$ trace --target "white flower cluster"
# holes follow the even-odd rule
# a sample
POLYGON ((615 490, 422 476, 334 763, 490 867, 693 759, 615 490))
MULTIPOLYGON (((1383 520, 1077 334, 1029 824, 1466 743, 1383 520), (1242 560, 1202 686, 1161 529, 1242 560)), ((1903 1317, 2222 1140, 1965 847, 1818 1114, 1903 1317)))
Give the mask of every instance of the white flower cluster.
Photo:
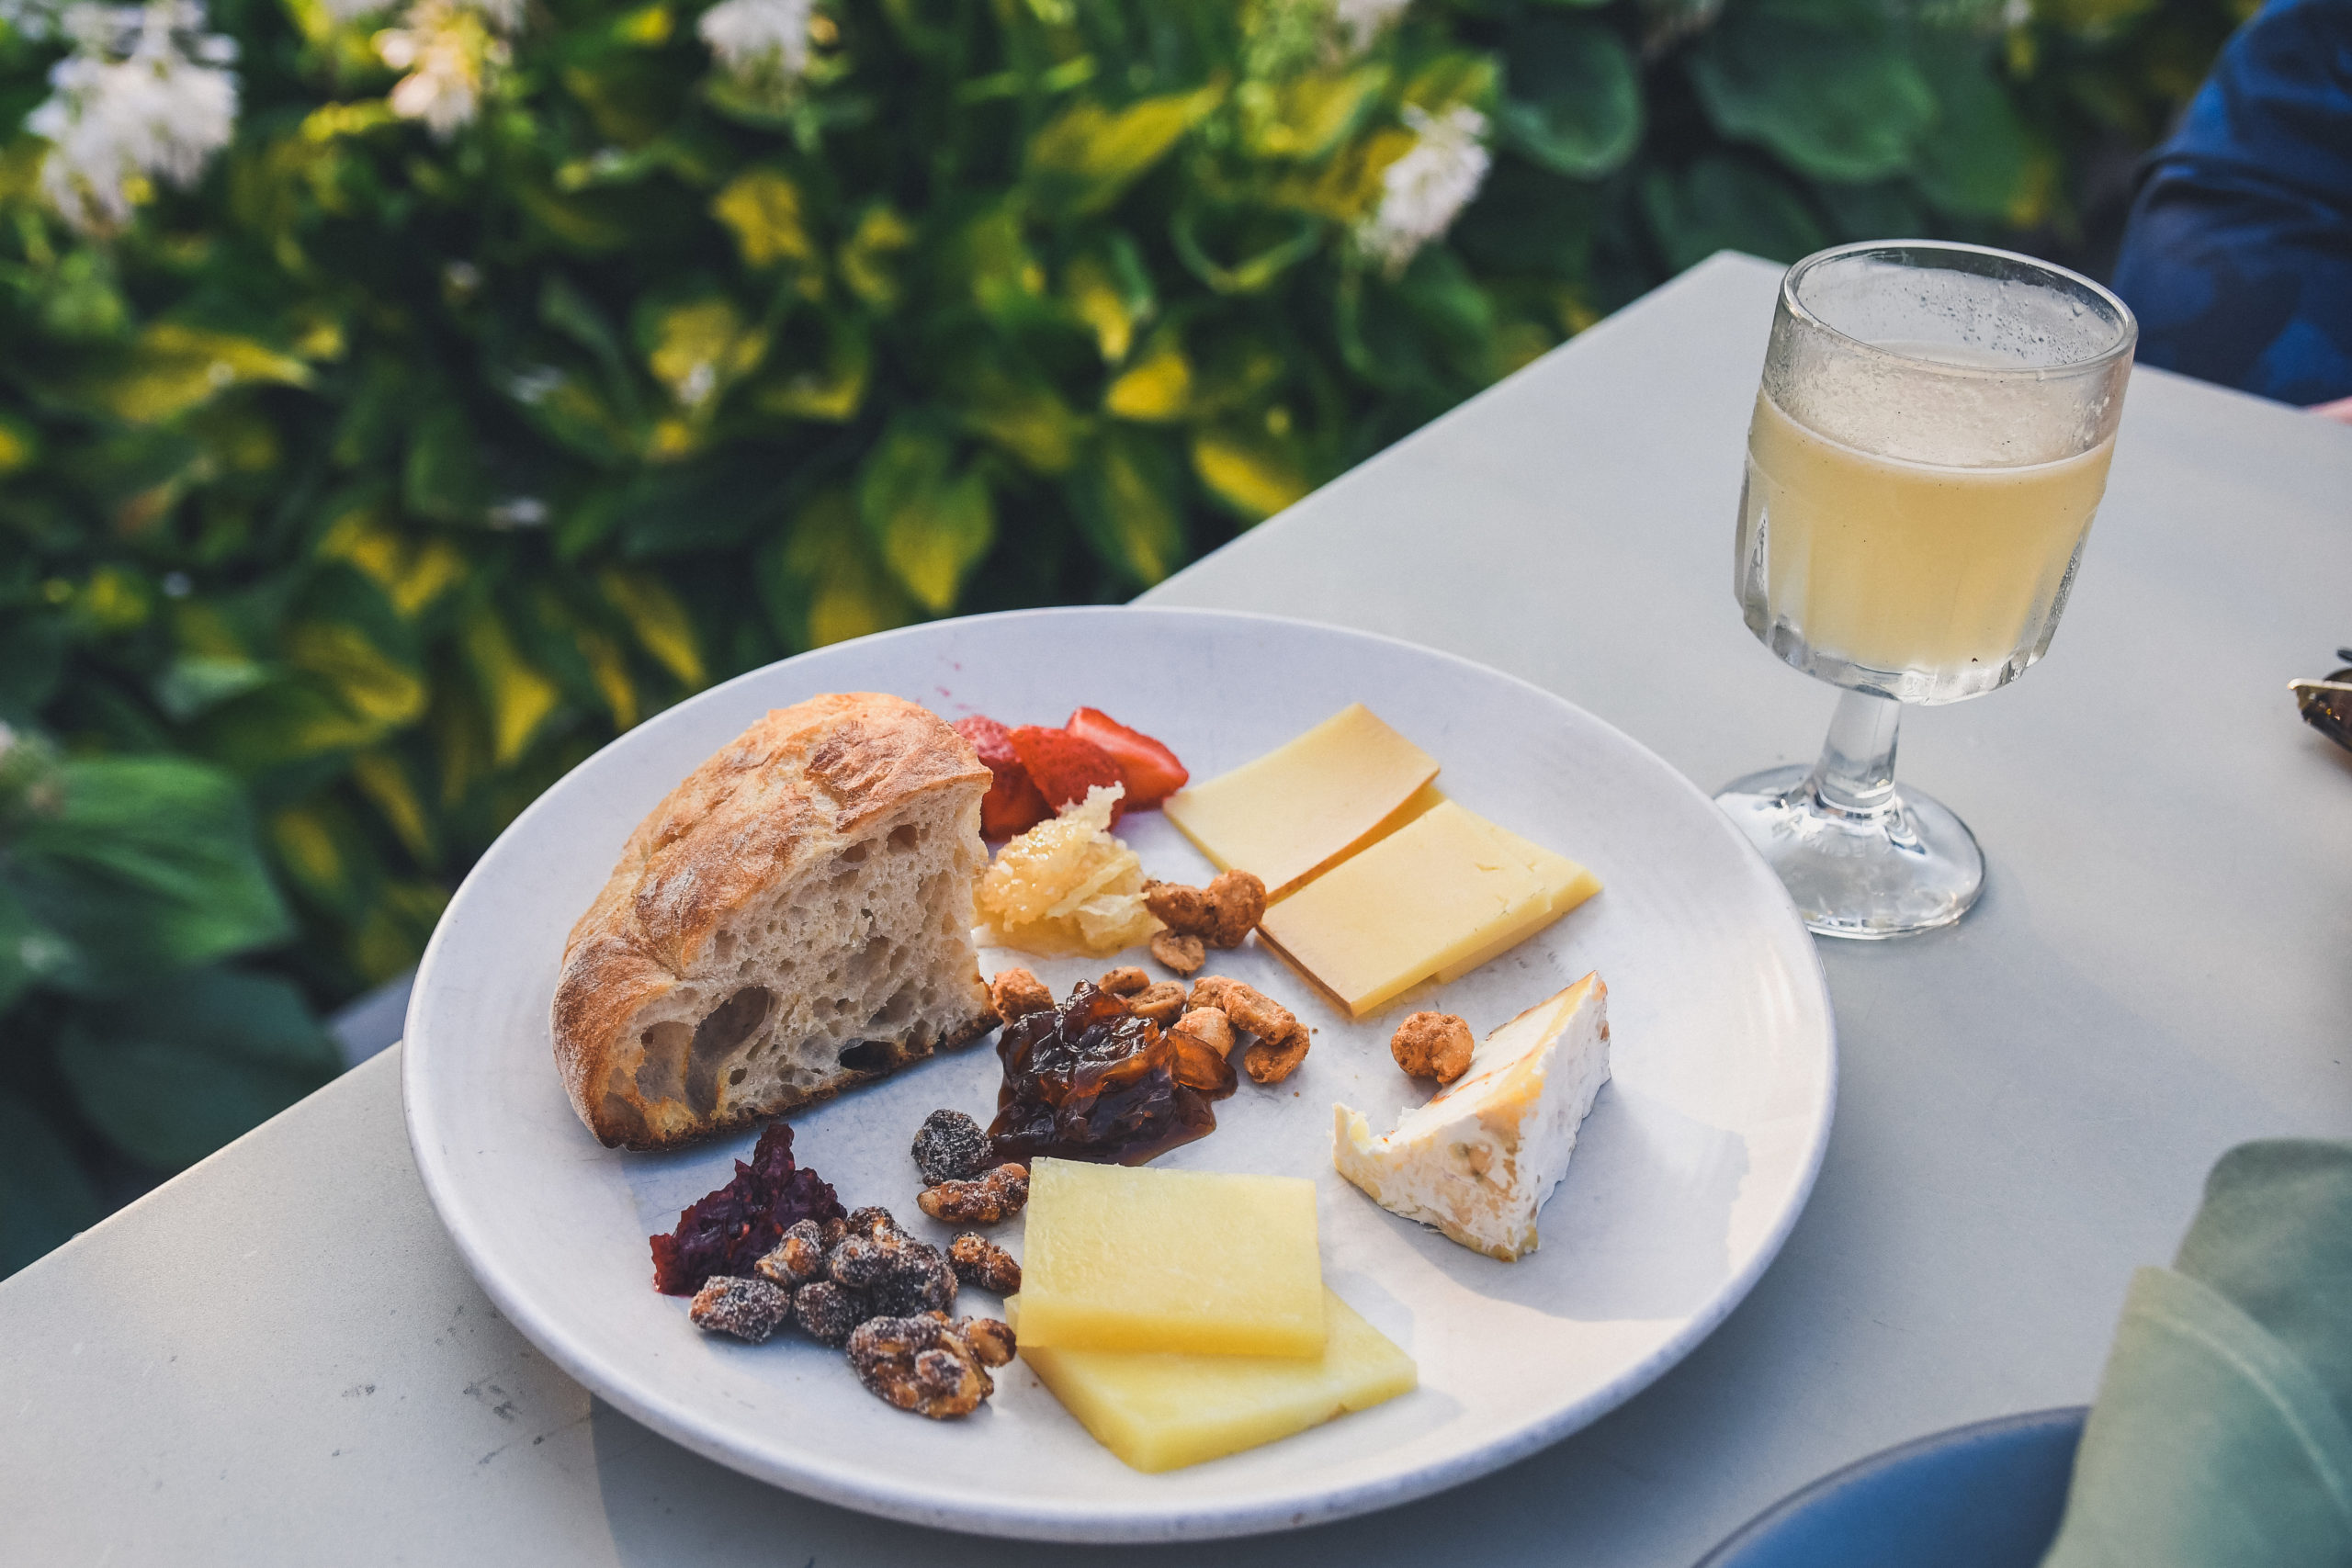
POLYGON ((1343 51, 1350 56, 1361 54, 1409 7, 1410 0, 1333 0, 1333 20, 1343 51))
POLYGON ((737 77, 789 80, 799 78, 809 63, 814 0, 724 0, 702 15, 697 31, 721 65, 737 77))
POLYGON ((1404 122, 1416 132, 1415 145, 1383 171, 1383 195, 1375 211, 1358 227, 1357 242, 1365 253, 1381 263, 1391 276, 1400 274, 1422 245, 1442 235, 1479 189, 1492 159, 1482 140, 1488 127, 1485 115, 1467 106, 1457 106, 1434 118, 1414 105, 1403 110, 1404 122))
MULTIPOLYGON (((379 31, 372 40, 379 56, 391 68, 407 73, 392 88, 387 99, 393 112, 403 118, 423 120, 435 136, 445 139, 476 118, 492 76, 508 63, 510 53, 505 39, 522 21, 522 0, 415 0, 403 14, 399 27, 379 31)), ((381 0, 335 0, 361 16, 381 0)))
POLYGON ((51 27, 72 43, 72 51, 51 70, 51 95, 26 118, 25 128, 52 144, 41 168, 42 188, 65 219, 85 231, 102 232, 126 224, 143 186, 158 177, 185 187, 198 179, 211 156, 231 141, 237 110, 239 84, 228 66, 237 56, 233 39, 204 31, 207 17, 199 0, 153 0, 142 6, 110 6, 79 0, 53 13, 31 5, 12 5, 8 19, 30 36, 46 37, 51 27))

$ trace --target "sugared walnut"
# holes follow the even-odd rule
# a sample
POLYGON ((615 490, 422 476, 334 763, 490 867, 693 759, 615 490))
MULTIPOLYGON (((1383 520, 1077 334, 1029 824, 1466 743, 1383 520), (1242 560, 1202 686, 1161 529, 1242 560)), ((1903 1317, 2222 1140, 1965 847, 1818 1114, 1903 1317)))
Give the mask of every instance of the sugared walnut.
POLYGON ((1476 1043, 1467 1021, 1454 1015, 1425 1010, 1412 1013, 1400 1023, 1391 1040, 1392 1054, 1398 1066, 1409 1076, 1432 1077, 1444 1084, 1460 1077, 1469 1065, 1476 1043))
POLYGON ((1148 947, 1155 959, 1181 977, 1189 977, 1201 968, 1205 959, 1205 946, 1200 937, 1164 931, 1153 934, 1148 947))
POLYGON ((821 1239, 821 1228, 813 1221, 802 1220, 789 1227, 776 1247, 758 1260, 755 1269, 759 1276, 782 1287, 792 1288, 825 1275, 827 1250, 821 1239))
POLYGON ((1131 1010, 1138 1016, 1149 1019, 1164 1028, 1173 1022, 1186 1005, 1186 989, 1175 982, 1161 981, 1153 984, 1127 998, 1131 1010))
POLYGON ((1172 1028, 1171 1032, 1183 1035, 1216 1052, 1221 1057, 1229 1057, 1235 1043, 1235 1032, 1226 1015, 1215 1007, 1195 1007, 1182 1013, 1172 1028))
POLYGON ((873 1314, 865 1293, 841 1286, 827 1279, 801 1285, 792 1295, 793 1317, 802 1331, 821 1344, 839 1346, 845 1343, 854 1327, 873 1314))
POLYGON ((1261 1085, 1271 1085, 1286 1079, 1304 1061, 1310 1046, 1310 1032, 1305 1024, 1294 1022, 1289 1030, 1283 1034, 1260 1040, 1251 1045, 1244 1055, 1244 1068, 1254 1081, 1261 1085))
POLYGON ((873 1313, 892 1314, 952 1308, 958 1281, 941 1252, 896 1228, 886 1211, 876 1210, 880 1219, 868 1235, 852 1235, 829 1254, 828 1271, 832 1283, 864 1293, 873 1313))
POLYGON ((859 1325, 849 1337, 846 1356, 862 1382, 872 1393, 897 1406, 937 1420, 963 1416, 977 1408, 993 1391, 994 1384, 974 1347, 949 1319, 938 1314, 876 1317, 859 1325))
POLYGON ((1105 973, 1097 983, 1099 989, 1110 994, 1130 997, 1144 990, 1152 983, 1147 972, 1138 966, 1130 965, 1116 968, 1105 973))
POLYGON ((976 1179, 998 1162, 986 1131, 971 1117, 951 1109, 932 1111, 914 1138, 911 1151, 923 1185, 976 1179))
POLYGON ((1030 1177, 1024 1165, 1007 1164, 997 1167, 977 1180, 951 1181, 933 1185, 921 1193, 917 1201, 924 1213, 933 1219, 950 1224, 994 1224, 1018 1213, 1027 1201, 1030 1177))
POLYGON ((820 1244, 828 1253, 848 1235, 846 1216, 827 1219, 820 1224, 820 1244))
POLYGON ((792 1308, 792 1298, 786 1291, 763 1279, 714 1275, 693 1298, 688 1313, 695 1325, 707 1332, 723 1333, 755 1344, 763 1342, 786 1320, 792 1308))
POLYGON ((1001 972, 988 983, 991 1002, 1001 1021, 1008 1024, 1028 1013, 1051 1010, 1056 1006, 1051 991, 1030 969, 1015 966, 1001 972))
POLYGON ((1000 1320, 982 1317, 955 1319, 955 1326, 984 1367, 995 1367, 1008 1364, 1016 1353, 1017 1343, 1014 1332, 1009 1325, 1000 1320))
POLYGON ((1204 889, 1170 883, 1148 884, 1144 895, 1147 907, 1174 935, 1197 937, 1213 946, 1227 949, 1238 947, 1262 918, 1266 906, 1266 887, 1261 879, 1246 871, 1221 872, 1204 889))
POLYGON ((852 1237, 878 1237, 903 1230, 888 1209, 877 1205, 867 1205, 850 1212, 846 1217, 845 1239, 852 1237))
POLYGON ((1015 1294, 1021 1288, 1021 1265, 1007 1252, 977 1233, 966 1232, 953 1238, 946 1252, 951 1265, 963 1283, 1003 1295, 1015 1294))

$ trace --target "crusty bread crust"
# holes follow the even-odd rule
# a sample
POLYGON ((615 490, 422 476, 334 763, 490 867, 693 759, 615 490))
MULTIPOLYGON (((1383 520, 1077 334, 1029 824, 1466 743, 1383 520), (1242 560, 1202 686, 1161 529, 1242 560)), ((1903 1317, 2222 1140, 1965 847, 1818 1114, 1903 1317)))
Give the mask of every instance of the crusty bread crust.
MULTIPOLYGON (((605 887, 569 934, 552 1008, 554 1055, 569 1097, 584 1123, 607 1146, 670 1147, 819 1100, 983 1033, 995 1023, 971 939, 973 886, 988 858, 978 829, 978 805, 992 777, 967 740, 929 710, 890 694, 826 694, 767 715, 688 775, 633 831, 605 887), (752 1061, 650 1063, 649 1048, 683 1040, 691 1024, 699 1053, 702 1020, 721 1011, 747 986, 764 988, 742 1010, 774 1020, 791 1012, 793 980, 765 972, 738 937, 762 918, 774 942, 790 943, 796 890, 839 884, 861 870, 884 840, 920 873, 929 908, 912 912, 922 943, 882 943, 885 964, 921 964, 922 1015, 855 1020, 854 1065, 825 1060, 778 1083, 767 1070, 740 1096, 713 1078, 718 1067, 752 1061), (648 1093, 639 1071, 661 1081, 648 1093)), ((745 1039, 716 1044, 766 1051, 776 1043, 745 1039)))

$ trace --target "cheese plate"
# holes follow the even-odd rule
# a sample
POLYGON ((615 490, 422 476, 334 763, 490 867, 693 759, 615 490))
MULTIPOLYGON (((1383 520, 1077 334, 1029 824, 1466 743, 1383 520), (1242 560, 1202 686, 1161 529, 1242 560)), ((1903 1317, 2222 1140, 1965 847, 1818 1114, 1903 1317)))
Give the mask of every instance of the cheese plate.
MULTIPOLYGON (((1483 1474, 1588 1424, 1652 1382, 1724 1319, 1776 1254, 1809 1193, 1827 1137, 1835 1089, 1835 1029, 1815 948, 1776 878, 1708 799, 1651 752, 1560 697, 1480 666, 1395 640, 1267 616, 1136 607, 1023 612, 931 624, 824 649, 741 677, 657 716, 584 761, 508 828, 453 898, 421 966, 407 1021, 402 1088, 413 1150, 435 1208, 491 1300, 542 1352, 616 1407, 699 1453, 807 1496, 929 1526, 1046 1540, 1140 1541, 1250 1534, 1385 1507, 1483 1474), (932 1423, 888 1408, 844 1373, 839 1352, 787 1337, 752 1346, 695 1333, 680 1301, 651 1290, 646 1238, 727 1178, 754 1134, 653 1155, 602 1147, 575 1117, 552 1064, 548 1011, 566 932, 602 886, 633 827, 687 772, 763 714, 825 692, 892 692, 940 713, 1046 725, 1091 705, 1165 739, 1199 780, 1217 777, 1361 701, 1440 762, 1445 796, 1505 829, 1589 866, 1606 889, 1518 946, 1447 982, 1424 982, 1351 1020, 1253 939, 1213 967, 1282 998, 1317 1032, 1306 1064, 1280 1085, 1241 1084, 1210 1135, 1160 1156, 1153 1168, 1301 1177, 1315 1182, 1323 1282, 1419 1366, 1417 1389, 1281 1442, 1158 1474, 1130 1469, 1091 1438, 1023 1361, 1000 1370, 996 1397, 967 1419, 932 1423), (1376 1206, 1332 1167, 1333 1105, 1343 1102, 1385 1129, 1430 1094, 1390 1059, 1388 1033, 1408 1011, 1442 1008, 1483 1034, 1596 969, 1606 978, 1614 1055, 1564 1179, 1541 1212, 1537 1250, 1500 1263, 1376 1206)), ((912 1216, 910 1139, 934 1108, 992 1111, 1000 1062, 985 1041, 794 1115, 795 1154, 854 1205, 878 1202, 912 1216)), ((1143 811, 1116 829, 1155 877, 1205 882, 1211 864, 1160 813, 1143 811)), ((1022 964, 1061 991, 1118 961, 982 951, 983 972, 1022 964)))

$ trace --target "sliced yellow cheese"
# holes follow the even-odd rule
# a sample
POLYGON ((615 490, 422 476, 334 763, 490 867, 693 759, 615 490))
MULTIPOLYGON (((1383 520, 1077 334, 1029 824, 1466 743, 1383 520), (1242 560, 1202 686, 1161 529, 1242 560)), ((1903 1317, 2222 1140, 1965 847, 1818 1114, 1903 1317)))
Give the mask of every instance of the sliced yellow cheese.
POLYGON ((1302 1179, 1131 1168, 1046 1158, 1034 1163, 1024 1223, 1023 1341, 1043 1348, 1310 1358, 1323 1353, 1325 1329, 1313 1182, 1302 1179))
POLYGON ((1440 770, 1435 760, 1357 703, 1274 750, 1218 777, 1178 793, 1164 802, 1163 812, 1219 870, 1245 870, 1259 876, 1276 898, 1357 851, 1385 829, 1392 829, 1427 802, 1415 799, 1440 770))
POLYGON ((1327 1347, 1317 1358, 1232 1357, 1060 1349, 1035 1346, 1019 1297, 1006 1301, 1024 1361, 1089 1432, 1127 1464, 1147 1473, 1169 1471, 1252 1448, 1386 1401, 1418 1386, 1412 1359, 1328 1289, 1323 1291, 1327 1347))
POLYGON ((1449 799, 1270 908, 1260 925, 1260 937, 1358 1018, 1417 983, 1434 976, 1452 979, 1528 938, 1600 890, 1599 880, 1578 864, 1510 833, 1449 799))

